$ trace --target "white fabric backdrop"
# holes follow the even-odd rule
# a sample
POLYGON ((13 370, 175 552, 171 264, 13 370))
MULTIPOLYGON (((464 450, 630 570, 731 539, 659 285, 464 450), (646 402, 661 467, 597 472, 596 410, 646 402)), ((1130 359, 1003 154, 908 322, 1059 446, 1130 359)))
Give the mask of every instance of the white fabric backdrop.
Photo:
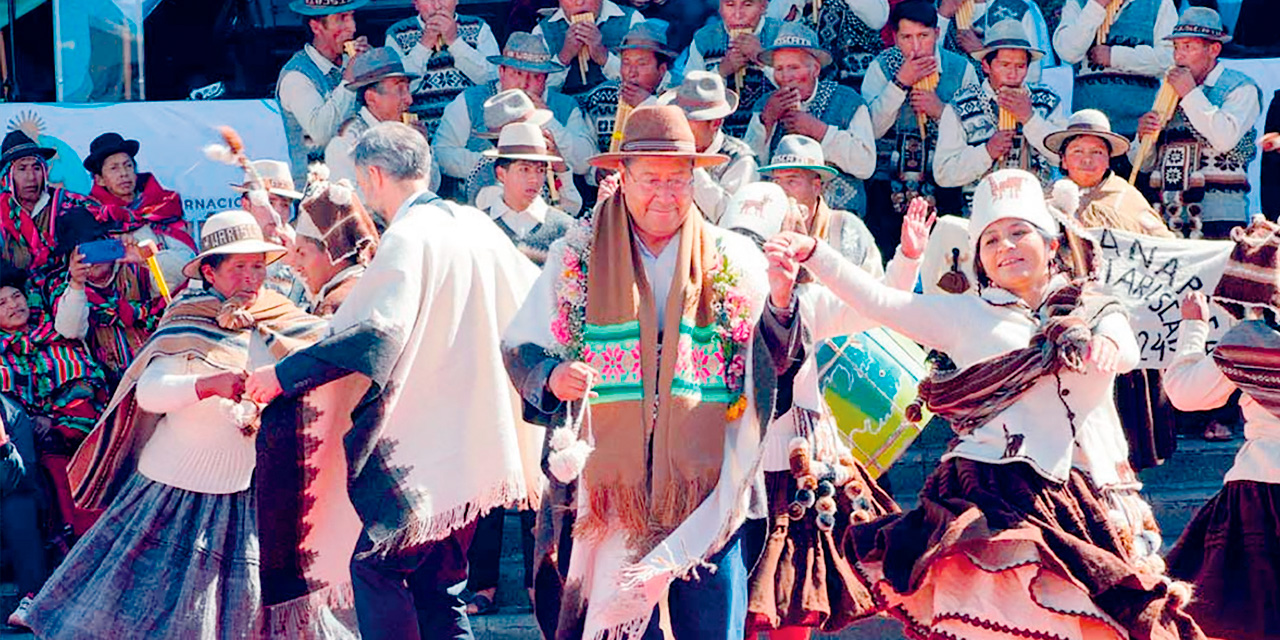
POLYGON ((92 140, 102 133, 113 131, 141 143, 137 159, 139 172, 153 172, 161 185, 181 194, 187 218, 195 222, 221 210, 238 208, 238 194, 230 189, 230 183, 241 183, 244 177, 238 168, 214 162, 205 157, 202 150, 205 145, 222 142, 217 128, 224 124, 236 129, 244 139, 247 153, 253 159, 288 159, 287 145, 278 104, 275 100, 230 100, 226 101, 140 102, 99 105, 67 105, 22 103, 0 104, 0 122, 4 123, 4 134, 19 127, 30 134, 37 133, 40 145, 58 149, 58 154, 51 163, 51 181, 62 183, 73 191, 87 194, 91 186, 89 175, 82 165, 92 140))

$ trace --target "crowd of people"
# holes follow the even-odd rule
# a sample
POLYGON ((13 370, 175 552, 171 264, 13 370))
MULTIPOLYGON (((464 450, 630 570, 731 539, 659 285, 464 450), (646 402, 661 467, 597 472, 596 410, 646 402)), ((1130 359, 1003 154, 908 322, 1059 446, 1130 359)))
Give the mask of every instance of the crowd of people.
POLYGON ((206 152, 244 169, 239 210, 215 213, 193 230, 178 196, 136 165, 139 143, 113 131, 95 138, 84 161, 94 188, 80 195, 49 183, 50 150, 13 130, 0 149, 0 493, 5 561, 24 599, 7 619, 43 638, 471 638, 470 617, 493 611, 505 509, 520 512, 525 584, 545 638, 802 638, 891 614, 911 637, 1015 637, 1263 640, 1280 634, 1274 527, 1280 520, 1280 449, 1276 449, 1280 225, 1250 214, 1247 166, 1278 137, 1256 131, 1263 100, 1256 82, 1218 61, 1229 34, 1215 10, 1159 0, 1066 0, 1053 30, 1033 0, 722 1, 706 25, 673 25, 611 0, 562 0, 529 32, 512 32, 501 47, 485 20, 456 13, 456 0, 414 0, 418 13, 388 28, 382 48, 354 36, 360 0, 293 0, 312 37, 282 68, 277 89, 290 158, 250 159, 236 143, 206 152), (816 352, 825 339, 889 328, 931 351, 916 401, 956 433, 911 511, 904 512, 844 442, 823 394, 816 352), (1091 286, 1094 266, 1077 232, 1089 229, 1236 243, 1211 299, 1235 319, 1210 348, 1210 296, 1194 292, 1183 298, 1176 359, 1162 372, 1139 368, 1138 341, 1122 304, 1091 286), (1135 472, 1168 458, 1178 420, 1217 439, 1242 425, 1246 441, 1224 485, 1168 552, 1135 472), (922 266, 938 216, 967 219, 952 270, 933 286, 922 266), (1076 67, 1072 107, 1039 77, 1057 59, 1076 67))

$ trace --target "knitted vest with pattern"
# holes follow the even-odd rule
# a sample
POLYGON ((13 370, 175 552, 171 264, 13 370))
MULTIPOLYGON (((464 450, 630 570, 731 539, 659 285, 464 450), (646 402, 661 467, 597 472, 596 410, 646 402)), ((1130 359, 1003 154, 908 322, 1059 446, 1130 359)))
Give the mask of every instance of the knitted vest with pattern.
MULTIPOLYGON (((432 136, 446 107, 462 91, 475 85, 456 65, 455 58, 445 46, 428 58, 424 77, 413 82, 413 104, 410 111, 418 116, 432 136)), ((388 39, 402 56, 406 56, 421 40, 422 28, 418 17, 414 16, 393 24, 387 31, 388 39)), ((474 49, 478 46, 479 36, 485 24, 484 20, 475 16, 456 15, 458 38, 474 49)))
MULTIPOLYGON (((739 106, 736 112, 726 118, 722 129, 728 136, 739 137, 744 136, 748 127, 752 113, 752 106, 764 95, 774 89, 774 85, 766 76, 762 67, 753 64, 748 66, 743 78, 743 86, 739 98, 739 106)), ((703 56, 707 69, 714 72, 727 53, 729 46, 729 37, 722 20, 717 15, 694 34, 693 42, 703 56)), ((776 19, 764 17, 759 39, 762 47, 767 47, 771 45, 782 23, 776 19)), ((729 90, 736 90, 736 79, 732 77, 726 79, 729 90)))
MULTIPOLYGON (((586 83, 582 81, 577 59, 570 61, 565 81, 560 90, 564 94, 574 96, 584 92, 606 80, 602 67, 589 59, 586 83)), ((630 7, 619 6, 623 15, 613 16, 598 26, 601 33, 603 46, 610 51, 616 51, 621 44, 629 29, 636 11, 630 7)), ((540 27, 548 49, 555 57, 563 47, 569 26, 568 20, 552 20, 548 18, 540 21, 540 27)))
MULTIPOLYGON (((1138 118, 1151 109, 1160 81, 1158 77, 1119 72, 1093 66, 1087 60, 1074 66, 1076 76, 1073 88, 1073 109, 1094 108, 1107 114, 1113 131, 1128 138, 1136 135, 1138 118)), ((1133 0, 1122 8, 1109 30, 1106 45, 1130 47, 1154 45, 1154 25, 1163 0, 1133 0)))
MULTIPOLYGON (((994 98, 984 91, 985 83, 968 85, 957 92, 952 104, 960 120, 968 145, 973 146, 986 143, 998 130, 998 118, 999 108, 994 98)), ((1049 184, 1053 181, 1055 166, 1023 137, 1019 135, 1014 149, 992 165, 990 171, 1011 167, 1024 169, 1038 176, 1042 184, 1049 184), (1024 157, 1018 158, 1019 153, 1024 157)), ((1030 92, 1033 113, 1046 119, 1054 110, 1061 99, 1046 85, 1027 83, 1026 87, 1030 92)), ((966 192, 971 192, 976 182, 965 187, 966 192)))
MULTIPOLYGON (((807 112, 826 124, 842 129, 847 127, 864 103, 858 91, 828 80, 817 82, 813 96, 806 106, 807 112)), ((860 214, 865 211, 865 194, 861 180, 841 171, 824 185, 824 196, 831 208, 848 210, 860 214)), ((776 126, 770 140, 768 155, 771 157, 785 132, 781 126, 776 126)), ((772 93, 772 90, 755 103, 754 112, 761 113, 772 93)), ((767 164, 768 158, 761 158, 761 164, 767 164)))

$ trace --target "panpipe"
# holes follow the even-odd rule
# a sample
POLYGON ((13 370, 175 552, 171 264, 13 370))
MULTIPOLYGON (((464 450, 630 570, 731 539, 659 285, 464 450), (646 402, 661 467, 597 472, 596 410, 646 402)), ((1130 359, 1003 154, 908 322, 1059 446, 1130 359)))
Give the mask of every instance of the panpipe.
POLYGON ((813 16, 814 28, 817 29, 819 25, 822 0, 813 0, 813 16))
MULTIPOLYGON (((913 83, 912 90, 931 91, 936 90, 939 83, 939 74, 935 72, 913 83)), ((916 115, 917 122, 921 137, 922 142, 927 139, 927 128, 928 115, 923 112, 917 112, 916 115)))
MULTIPOLYGON (((998 115, 998 130, 1003 131, 1013 131, 1017 129, 1018 122, 1016 117, 1012 112, 1001 106, 998 115)), ((1014 89, 1009 91, 1020 93, 1025 93, 1025 89, 1014 89)))
POLYGON ((958 8, 954 17, 957 30, 972 30, 974 22, 974 0, 964 0, 958 8))
MULTIPOLYGON (((1159 117, 1161 128, 1166 124, 1173 115, 1179 101, 1179 97, 1176 91, 1165 78, 1156 95, 1152 109, 1159 117)), ((1128 184, 1135 184, 1140 169, 1155 143, 1159 132, 1142 136, 1140 140, 1140 146, 1134 162, 1128 184)))
POLYGON ((610 153, 616 153, 619 149, 623 136, 625 124, 634 108, 619 97, 616 111, 613 130, 611 135, 610 148, 610 153))
POLYGON ((1108 37, 1110 28, 1119 12, 1124 0, 1110 0, 1106 8, 1106 14, 1103 21, 1096 32, 1095 45, 1105 45, 1108 37))
POLYGON ((417 114, 406 112, 401 114, 401 123, 411 126, 417 126, 419 122, 419 117, 417 114))
POLYGON ((356 49, 356 43, 354 40, 343 42, 343 48, 344 52, 348 58, 353 58, 355 55, 356 49))
POLYGON ((554 163, 548 162, 546 175, 547 179, 548 194, 552 205, 555 206, 559 204, 560 198, 556 184, 556 179, 554 167, 554 163))
POLYGON ((438 35, 434 49, 437 53, 445 48, 445 43, 442 35, 438 35))
MULTIPOLYGON (((743 89, 743 85, 745 81, 746 64, 735 72, 735 85, 736 93, 741 96, 743 89)), ((748 28, 733 28, 728 30, 730 45, 734 39, 741 35, 753 33, 753 30, 748 28)))
MULTIPOLYGON (((590 53, 588 49, 584 47, 579 49, 578 56, 580 75, 582 83, 586 84, 587 80, 588 66, 590 53)), ((585 12, 572 15, 569 19, 570 24, 577 24, 587 22, 594 23, 596 17, 594 13, 590 12, 585 12)))

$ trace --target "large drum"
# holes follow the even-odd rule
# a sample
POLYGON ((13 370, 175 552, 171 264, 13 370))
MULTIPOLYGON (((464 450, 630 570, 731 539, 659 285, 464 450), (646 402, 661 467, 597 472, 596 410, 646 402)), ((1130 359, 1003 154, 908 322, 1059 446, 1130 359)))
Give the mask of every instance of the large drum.
POLYGON ((919 435, 931 417, 927 412, 917 425, 905 419, 905 409, 917 397, 917 385, 926 372, 924 351, 912 341, 884 328, 878 328, 857 335, 824 341, 818 348, 816 356, 824 397, 833 414, 839 429, 845 436, 855 456, 874 477, 878 477, 896 461, 919 435))

